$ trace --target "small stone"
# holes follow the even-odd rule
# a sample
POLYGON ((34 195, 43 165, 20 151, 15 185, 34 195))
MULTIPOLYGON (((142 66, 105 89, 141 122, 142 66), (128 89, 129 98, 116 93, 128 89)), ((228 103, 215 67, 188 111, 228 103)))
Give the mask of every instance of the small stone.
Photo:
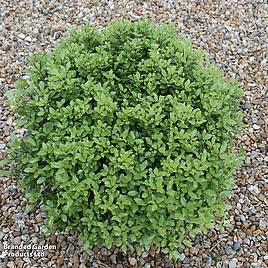
POLYGON ((240 203, 237 203, 237 207, 240 211, 242 207, 240 203))
POLYGON ((0 60, 0 68, 4 68, 6 64, 5 64, 4 60, 0 60))
POLYGON ((137 260, 135 258, 129 257, 129 261, 130 265, 135 266, 137 262, 137 260))
POLYGON ((143 258, 147 258, 149 254, 149 253, 145 251, 146 252, 143 252, 141 257, 143 258))
POLYGON ((51 244, 55 244, 57 239, 56 234, 55 236, 54 234, 50 236, 49 239, 49 240, 51 244))
POLYGON ((29 257, 24 257, 23 260, 27 263, 31 263, 31 261, 29 257))
POLYGON ((248 190, 251 192, 253 192, 257 194, 261 192, 260 191, 257 186, 253 185, 249 186, 248 190))
POLYGON ((243 222, 246 220, 244 215, 240 215, 240 220, 243 222))
POLYGON ((72 263, 76 266, 78 263, 79 265, 79 259, 78 254, 77 256, 76 254, 72 256, 72 263))
POLYGON ((5 233, 8 233, 10 231, 9 228, 4 228, 1 230, 5 233))
POLYGON ((22 33, 18 34, 18 36, 20 39, 24 39, 25 37, 26 36, 22 33))
POLYGON ((259 130, 260 128, 260 126, 256 124, 253 124, 253 129, 255 130, 259 130))
POLYGON ((118 263, 117 262, 116 258, 116 254, 112 254, 110 257, 111 262, 114 264, 118 263))
POLYGON ((149 254, 153 257, 155 257, 156 251, 154 248, 152 248, 149 250, 149 254))
POLYGON ((58 33, 58 31, 53 34, 53 38, 56 40, 60 38, 62 35, 63 34, 59 31, 58 33))
POLYGON ((189 264, 190 263, 190 259, 187 257, 185 257, 183 261, 184 264, 189 264))
POLYGON ((57 265, 61 267, 61 265, 62 265, 64 261, 64 257, 63 256, 59 256, 57 259, 57 265))
POLYGON ((2 46, 2 50, 6 51, 10 50, 11 46, 10 46, 9 42, 8 42, 5 40, 2 46))
POLYGON ((234 31, 232 30, 234 29, 230 26, 226 25, 223 26, 230 32, 234 31))
POLYGON ((95 254, 98 253, 99 249, 97 246, 94 246, 93 249, 93 251, 95 254))
POLYGON ((239 248, 240 249, 241 246, 240 241, 239 243, 238 241, 233 244, 233 248, 236 252, 239 248))
POLYGON ((181 253, 180 255, 180 259, 182 262, 185 258, 186 257, 184 253, 181 253))
POLYGON ((260 265, 257 263, 252 263, 251 266, 252 264, 252 268, 260 268, 260 265))
POLYGON ((259 222, 259 226, 261 230, 265 230, 266 228, 266 222, 265 221, 261 219, 259 222))
POLYGON ((72 243, 74 240, 75 239, 71 236, 67 236, 66 241, 72 243))
POLYGON ((199 250, 197 247, 191 247, 190 249, 190 253, 194 255, 198 254, 199 250))
POLYGON ((66 252, 68 254, 73 254, 75 249, 73 244, 70 244, 67 249, 66 252))
POLYGON ((235 258, 234 258, 229 262, 228 267, 229 268, 236 268, 237 259, 235 258))
POLYGON ((0 239, 1 241, 4 236, 5 235, 4 232, 0 231, 0 239))
POLYGON ((7 267, 10 268, 16 268, 16 266, 14 262, 12 261, 11 261, 7 263, 7 267))
POLYGON ((20 236, 21 234, 21 232, 19 231, 14 231, 12 234, 15 236, 20 236))
POLYGON ((21 258, 17 257, 19 258, 16 258, 15 262, 18 268, 19 267, 23 267, 24 262, 23 262, 21 258))
POLYGON ((0 144, 0 150, 2 150, 7 146, 5 144, 0 144))
POLYGON ((15 236, 13 243, 16 245, 20 245, 21 241, 21 239, 18 235, 16 238, 15 236))
POLYGON ((39 29, 38 28, 34 28, 33 27, 32 32, 35 34, 39 33, 39 29))
POLYGON ((26 41, 31 42, 32 40, 30 36, 27 36, 25 39, 26 41))
POLYGON ((151 264, 149 263, 145 263, 144 267, 147 268, 151 268, 151 264))
POLYGON ((210 267, 212 264, 212 258, 210 257, 208 257, 207 263, 207 267, 208 265, 210 267))
POLYGON ((21 238, 23 241, 27 241, 29 237, 28 235, 22 235, 21 238))
POLYGON ((94 262, 92 264, 92 268, 98 268, 99 267, 98 263, 94 262))
POLYGON ((227 245, 225 247, 225 253, 228 255, 233 255, 235 253, 232 248, 231 246, 227 245))

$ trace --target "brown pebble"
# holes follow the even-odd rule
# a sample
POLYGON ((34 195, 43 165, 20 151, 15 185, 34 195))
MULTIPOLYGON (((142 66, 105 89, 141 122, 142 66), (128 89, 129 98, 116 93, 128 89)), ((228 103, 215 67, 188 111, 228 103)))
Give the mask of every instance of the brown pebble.
POLYGON ((64 257, 62 255, 58 257, 57 260, 57 265, 62 265, 64 261, 64 257))

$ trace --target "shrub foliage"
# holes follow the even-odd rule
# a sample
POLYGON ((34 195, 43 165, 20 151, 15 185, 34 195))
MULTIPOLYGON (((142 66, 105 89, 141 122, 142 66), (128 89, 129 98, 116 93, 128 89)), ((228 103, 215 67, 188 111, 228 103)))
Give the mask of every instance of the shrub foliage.
POLYGON ((86 248, 96 245, 103 245, 109 248, 114 244, 124 250, 136 248, 138 252, 153 245, 162 247, 163 252, 168 253, 173 257, 177 257, 176 248, 183 243, 189 245, 187 237, 204 232, 215 225, 216 219, 222 218, 226 209, 226 200, 233 183, 233 174, 240 157, 235 153, 232 138, 241 121, 241 115, 238 111, 241 93, 237 83, 223 78, 219 69, 209 63, 202 50, 193 50, 191 42, 177 36, 174 25, 155 25, 147 20, 135 23, 127 22, 112 23, 102 30, 87 25, 78 30, 71 30, 69 36, 62 40, 52 52, 34 55, 31 59, 28 78, 20 80, 11 101, 21 119, 16 122, 28 130, 23 140, 14 138, 10 148, 10 160, 14 165, 13 169, 31 202, 44 204, 48 214, 47 227, 52 230, 73 230, 78 232, 86 248))

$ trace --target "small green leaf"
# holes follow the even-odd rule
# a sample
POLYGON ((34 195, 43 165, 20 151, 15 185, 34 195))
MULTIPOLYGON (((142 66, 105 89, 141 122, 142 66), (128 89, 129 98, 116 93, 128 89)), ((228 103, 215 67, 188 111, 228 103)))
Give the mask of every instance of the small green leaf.
POLYGON ((44 177, 40 177, 39 179, 38 177, 37 184, 41 184, 45 182, 46 178, 44 177))
POLYGON ((134 191, 129 191, 128 194, 130 196, 136 196, 138 194, 137 191, 136 191, 132 190, 134 191))
POLYGON ((192 243, 188 240, 183 240, 183 244, 187 247, 191 247, 192 243))
POLYGON ((67 217, 64 213, 63 215, 62 213, 61 218, 63 222, 67 222, 67 217))

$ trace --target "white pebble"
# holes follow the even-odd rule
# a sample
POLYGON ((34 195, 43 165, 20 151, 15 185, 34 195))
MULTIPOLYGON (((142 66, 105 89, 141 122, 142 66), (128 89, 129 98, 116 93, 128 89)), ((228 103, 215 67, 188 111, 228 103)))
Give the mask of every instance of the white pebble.
POLYGON ((260 191, 257 186, 253 185, 252 185, 250 186, 249 186, 248 190, 251 192, 253 192, 257 194, 261 193, 260 192, 260 191))
POLYGON ((26 41, 31 42, 32 40, 30 36, 27 36, 25 39, 26 41))
POLYGON ((26 36, 22 33, 18 34, 18 36, 20 39, 24 39, 25 37, 26 36))
POLYGON ((253 127, 254 130, 259 130, 260 128, 260 126, 256 124, 254 124, 253 127))

